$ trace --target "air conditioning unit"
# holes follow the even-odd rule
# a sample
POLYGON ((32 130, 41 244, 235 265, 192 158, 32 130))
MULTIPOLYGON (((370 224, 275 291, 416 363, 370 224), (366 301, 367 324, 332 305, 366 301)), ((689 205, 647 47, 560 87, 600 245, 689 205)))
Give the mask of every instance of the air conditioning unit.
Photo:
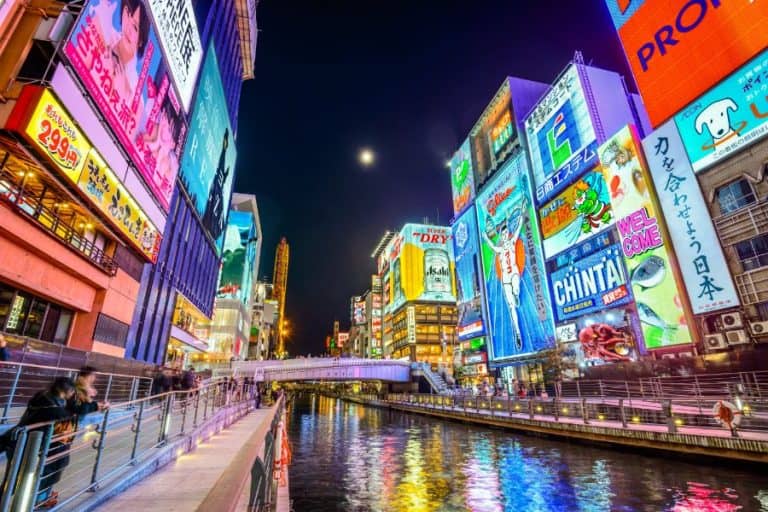
POLYGON ((737 312, 729 312, 721 315, 721 321, 725 329, 735 329, 743 327, 743 322, 741 313, 737 312))
POLYGON ((763 336, 768 335, 768 321, 761 321, 759 322, 754 322, 750 323, 750 328, 753 335, 758 336, 763 336))
POLYGON ((727 344, 724 334, 710 334, 704 336, 704 343, 706 351, 711 351, 723 349, 727 348, 727 344))
POLYGON ((738 330, 730 331, 726 332, 726 337, 729 345, 733 345, 744 344, 749 343, 749 338, 745 330, 741 329, 742 330, 738 330))

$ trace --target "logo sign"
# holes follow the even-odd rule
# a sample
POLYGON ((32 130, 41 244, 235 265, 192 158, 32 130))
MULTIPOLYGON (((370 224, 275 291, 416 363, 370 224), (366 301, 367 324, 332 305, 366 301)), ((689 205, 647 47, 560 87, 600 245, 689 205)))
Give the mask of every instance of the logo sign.
POLYGON ((541 204, 559 192, 575 177, 597 164, 597 145, 595 133, 576 64, 571 64, 525 120, 525 128, 528 136, 537 203, 541 204))
POLYGON ((603 176, 602 170, 598 168, 588 172, 549 203, 539 210, 543 240, 544 256, 550 258, 599 233, 613 225, 615 220, 611 205, 611 196, 603 176))
POLYGON ((556 339, 558 343, 567 343, 577 341, 577 327, 575 323, 568 323, 556 327, 556 339))
POLYGON ((64 48, 64 53, 90 96, 162 207, 168 209, 178 170, 180 157, 187 130, 183 113, 167 72, 168 66, 163 57, 158 43, 157 34, 151 23, 147 6, 140 0, 130 5, 116 0, 91 0, 83 10, 64 48))
POLYGON ((485 326, 483 302, 483 295, 481 286, 482 278, 482 270, 480 264, 479 242, 476 215, 474 207, 471 207, 458 218, 453 226, 453 249, 455 257, 455 269, 457 289, 458 317, 457 332, 460 341, 479 336, 485 333, 485 326))
POLYGON ((474 175, 471 161, 470 140, 466 140, 454 155, 450 162, 454 214, 457 215, 464 211, 475 197, 475 190, 474 175))
POLYGON ((415 311, 415 307, 410 305, 407 309, 407 330, 408 342, 412 344, 416 344, 416 332, 415 311))
POLYGON ((624 269, 623 256, 619 245, 615 244, 599 251, 585 258, 574 261, 569 265, 550 274, 551 288, 555 306, 555 312, 558 322, 581 316, 585 314, 629 303, 631 298, 624 269))
POLYGON ((125 238, 151 262, 156 261, 161 239, 160 233, 114 173, 106 164, 84 133, 80 131, 71 116, 48 89, 35 86, 25 86, 6 127, 19 133, 32 145, 49 159, 69 182, 77 187, 81 192, 125 238))
POLYGON ((607 0, 607 4, 627 56, 653 126, 658 126, 738 67, 764 49, 768 43, 764 28, 768 22, 768 7, 761 0, 607 0))
POLYGON ((217 250, 221 250, 230 200, 237 155, 223 87, 220 76, 217 58, 213 45, 210 45, 203 67, 191 122, 189 138, 184 151, 181 166, 180 178, 196 209, 201 218, 202 224, 214 242, 217 250))
POLYGON ((532 202, 531 189, 524 157, 520 155, 511 160, 492 178, 478 197, 476 202, 483 274, 487 300, 489 329, 494 360, 534 352, 552 347, 554 343, 554 331, 541 251, 541 237, 532 202))
POLYGON ((669 228, 670 237, 680 264, 683 277, 694 314, 700 314, 738 306, 739 300, 709 213, 685 151, 684 146, 674 122, 670 121, 660 127, 642 142, 660 204, 669 228))
POLYGON ((607 181, 616 184, 621 193, 614 197, 612 205, 614 211, 631 288, 635 299, 646 349, 657 349, 691 342, 691 336, 681 298, 682 286, 677 282, 676 271, 671 265, 665 238, 660 225, 661 220, 652 200, 652 183, 633 128, 628 125, 608 140, 599 150, 607 181))
POLYGON ((158 30, 158 35, 167 59, 175 83, 185 110, 189 111, 195 84, 203 58, 203 51, 193 7, 191 0, 147 0, 158 30))
POLYGON ((694 171, 698 172, 750 145, 768 134, 768 74, 768 51, 765 51, 675 116, 675 120, 694 171))

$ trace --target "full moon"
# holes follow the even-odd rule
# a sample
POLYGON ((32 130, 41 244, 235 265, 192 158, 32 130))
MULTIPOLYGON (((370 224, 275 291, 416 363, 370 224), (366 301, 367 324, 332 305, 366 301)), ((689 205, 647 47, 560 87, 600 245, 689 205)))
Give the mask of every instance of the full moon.
POLYGON ((373 164, 375 159, 375 155, 371 149, 365 148, 360 151, 358 157, 360 163, 365 166, 369 166, 373 164))

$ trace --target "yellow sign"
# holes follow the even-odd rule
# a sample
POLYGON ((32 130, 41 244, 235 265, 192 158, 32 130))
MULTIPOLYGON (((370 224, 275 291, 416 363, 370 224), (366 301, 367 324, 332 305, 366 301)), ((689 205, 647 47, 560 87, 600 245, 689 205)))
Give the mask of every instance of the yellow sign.
POLYGON ((155 262, 158 254, 161 237, 160 233, 140 208, 134 199, 104 161, 97 151, 93 148, 88 154, 85 160, 85 168, 77 183, 78 187, 133 244, 151 261, 155 262))
POLYGON ((91 144, 78 128, 64 108, 59 103, 49 90, 44 89, 36 106, 31 115, 24 132, 26 138, 52 160, 56 165, 72 182, 76 183, 80 176, 86 156, 92 148, 91 144))

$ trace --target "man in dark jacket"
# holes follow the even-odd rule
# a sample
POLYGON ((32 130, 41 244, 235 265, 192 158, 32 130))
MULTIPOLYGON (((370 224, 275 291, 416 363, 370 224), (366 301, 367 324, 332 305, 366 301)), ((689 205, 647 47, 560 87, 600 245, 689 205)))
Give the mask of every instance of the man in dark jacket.
POLYGON ((192 390, 196 388, 196 381, 195 368, 190 366, 188 370, 182 374, 181 389, 187 391, 192 390))
MULTIPOLYGON (((16 427, 21 427, 41 423, 55 422, 53 436, 47 455, 47 459, 59 455, 52 461, 45 464, 36 499, 36 507, 46 508, 54 506, 57 502, 57 493, 53 492, 52 488, 61 478, 62 473, 69 463, 68 449, 72 439, 62 435, 75 430, 71 412, 67 408, 67 402, 75 395, 75 384, 70 378, 60 377, 55 379, 49 390, 37 392, 30 400, 26 410, 16 427)), ((7 456, 6 479, 10 469, 10 465, 16 445, 17 428, 13 428, 0 437, 0 442, 7 456)), ((35 430, 48 429, 48 425, 35 430)), ((4 481, 1 489, 6 487, 4 481)))

